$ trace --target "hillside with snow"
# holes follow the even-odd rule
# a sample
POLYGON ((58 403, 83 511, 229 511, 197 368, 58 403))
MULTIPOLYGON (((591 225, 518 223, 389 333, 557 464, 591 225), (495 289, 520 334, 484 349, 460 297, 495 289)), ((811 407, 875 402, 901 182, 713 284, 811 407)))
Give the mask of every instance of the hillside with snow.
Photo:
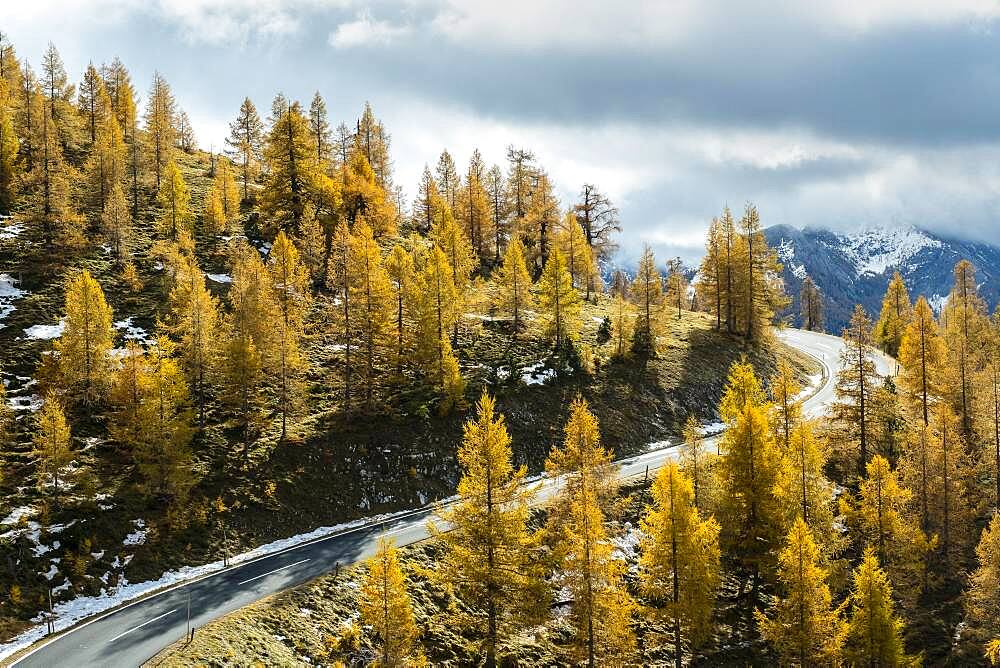
POLYGON ((1000 297, 1000 288, 996 280, 1000 275, 1000 247, 945 238, 915 227, 868 227, 852 233, 840 233, 814 228, 799 229, 788 225, 778 225, 766 229, 765 234, 784 266, 784 277, 788 291, 793 300, 788 312, 793 322, 798 323, 799 310, 798 297, 802 281, 809 275, 825 294, 827 331, 839 332, 846 323, 855 303, 860 303, 876 318, 885 288, 894 271, 902 273, 912 294, 925 294, 935 309, 941 309, 951 288, 953 267, 961 258, 968 258, 976 267, 981 291, 992 309, 1000 297))

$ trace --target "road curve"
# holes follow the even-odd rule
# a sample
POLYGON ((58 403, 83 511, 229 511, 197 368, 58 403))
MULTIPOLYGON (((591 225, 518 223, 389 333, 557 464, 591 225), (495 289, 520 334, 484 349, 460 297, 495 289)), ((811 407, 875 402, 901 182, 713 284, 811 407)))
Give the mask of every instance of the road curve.
MULTIPOLYGON (((385 522, 351 529, 223 570, 136 601, 76 626, 27 653, 12 664, 24 668, 63 666, 138 666, 186 634, 188 626, 200 627, 217 618, 264 597, 300 584, 329 572, 338 564, 351 564, 374 555, 378 537, 384 534, 394 538, 399 546, 427 538, 426 522, 433 509, 425 508, 393 518, 385 522)), ((778 334, 781 340, 817 359, 825 369, 818 388, 805 402, 804 410, 807 416, 817 417, 824 414, 834 399, 833 378, 844 342, 837 337, 798 330, 786 329, 778 334)), ((677 454, 677 447, 666 445, 657 449, 618 461, 622 477, 640 476, 653 471, 677 454)), ((544 479, 538 483, 538 500, 543 501, 557 491, 559 481, 544 479)), ((879 355, 875 361, 881 374, 890 374, 896 365, 888 358, 879 355)))

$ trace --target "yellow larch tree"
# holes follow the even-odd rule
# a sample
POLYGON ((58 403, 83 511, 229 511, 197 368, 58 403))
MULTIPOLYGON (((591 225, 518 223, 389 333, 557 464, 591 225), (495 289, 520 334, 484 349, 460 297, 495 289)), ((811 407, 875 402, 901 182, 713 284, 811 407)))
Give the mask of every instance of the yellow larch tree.
POLYGON ((385 267, 392 285, 394 307, 393 316, 396 332, 396 344, 394 352, 397 377, 401 377, 406 353, 406 344, 409 338, 407 332, 406 324, 407 318, 411 318, 409 299, 411 293, 416 271, 412 255, 400 244, 395 244, 385 259, 385 267))
POLYGON ((120 185, 116 183, 112 188, 104 206, 101 217, 102 231, 110 243, 116 262, 123 267, 129 255, 129 246, 133 233, 132 219, 124 193, 120 185))
POLYGON ((18 158, 20 142, 15 129, 14 120, 14 95, 17 91, 12 91, 6 80, 0 80, 0 214, 9 215, 17 196, 18 179, 21 174, 21 164, 18 158))
POLYGON ((373 664, 379 668, 398 668, 423 664, 418 642, 419 630, 414 619, 412 602, 407 589, 408 583, 399 561, 399 552, 392 540, 381 537, 375 555, 368 560, 366 574, 360 589, 359 611, 362 624, 372 627, 378 639, 377 659, 373 664))
POLYGON ((912 414, 920 419, 925 426, 930 423, 931 403, 941 396, 943 391, 942 374, 946 359, 945 347, 932 311, 926 299, 921 295, 912 311, 911 318, 904 331, 899 348, 899 359, 901 367, 899 378, 899 385, 906 404, 912 414))
POLYGON ((863 476, 871 451, 870 445, 874 439, 874 412, 871 399, 878 385, 878 373, 872 357, 873 349, 871 322, 863 307, 857 304, 848 326, 843 332, 844 345, 840 355, 840 368, 836 376, 836 401, 833 406, 833 420, 838 429, 840 442, 846 450, 857 443, 858 449, 858 473, 863 476))
POLYGON ((689 414, 684 424, 683 431, 683 442, 679 458, 681 470, 690 479, 693 489, 693 502, 695 507, 700 512, 705 513, 714 506, 716 456, 705 449, 703 430, 699 421, 693 414, 689 414))
POLYGON ((948 390, 949 398, 961 418, 962 435, 968 439, 972 436, 975 387, 973 383, 980 344, 981 333, 987 321, 985 303, 978 291, 975 267, 967 260, 961 260, 954 268, 954 284, 942 313, 945 343, 948 351, 948 363, 945 369, 948 373, 948 390))
POLYGON ((529 505, 534 492, 524 484, 527 470, 513 467, 511 442, 502 414, 497 413, 494 399, 484 392, 478 403, 477 417, 466 422, 463 441, 458 450, 458 459, 461 471, 456 502, 439 508, 438 515, 439 523, 430 524, 431 533, 444 544, 445 554, 436 574, 472 610, 470 622, 483 634, 485 642, 485 665, 489 668, 497 666, 498 643, 519 626, 527 626, 533 618, 546 614, 547 602, 543 596, 544 584, 538 576, 528 527, 529 505))
POLYGON ((287 422, 289 415, 293 413, 300 399, 300 377, 306 361, 301 352, 300 341, 304 333, 306 314, 311 303, 311 292, 309 288, 309 274, 299 257, 299 251, 282 229, 278 234, 268 256, 268 269, 271 284, 270 289, 276 303, 277 316, 274 334, 274 371, 277 378, 277 409, 281 416, 281 441, 287 437, 287 422))
POLYGON ((59 495, 60 471, 73 460, 73 453, 70 447, 70 429, 58 397, 54 392, 49 391, 44 398, 43 404, 36 417, 37 429, 34 439, 34 453, 39 462, 38 485, 43 486, 47 477, 52 477, 53 493, 58 502, 59 495))
POLYGON ((312 193, 316 191, 322 176, 309 130, 308 122, 298 102, 281 106, 266 140, 263 152, 267 175, 260 199, 260 207, 270 233, 282 230, 295 236, 299 232, 305 206, 312 193))
POLYGON ((738 310, 742 334, 751 342, 759 342, 765 337, 775 313, 788 305, 788 299, 784 292, 781 277, 781 265, 778 261, 776 252, 768 244, 761 227, 758 210, 754 204, 748 203, 739 224, 741 249, 737 263, 739 270, 739 291, 743 300, 742 308, 738 310))
POLYGON ((721 332, 724 313, 723 302, 725 298, 725 290, 724 241, 719 218, 713 218, 706 235, 705 253, 702 258, 698 273, 699 279, 695 287, 701 305, 715 316, 715 329, 721 332))
MULTIPOLYGON (((554 553, 559 566, 556 580, 571 592, 570 618, 575 630, 571 651, 576 660, 585 660, 588 666, 622 664, 634 653, 635 641, 630 624, 636 607, 625 587, 623 577, 627 565, 616 556, 605 525, 606 509, 612 502, 618 484, 610 453, 601 446, 597 421, 584 401, 578 399, 572 405, 563 446, 552 451, 546 463, 546 471, 553 476, 561 475, 564 482, 550 510, 546 533, 554 542, 554 553)), ((555 260, 556 250, 549 259, 550 264, 555 260)))
POLYGON ((723 545, 753 577, 753 598, 756 599, 759 577, 770 570, 775 549, 785 533, 785 501, 780 498, 779 482, 784 462, 780 448, 775 441, 768 419, 770 409, 751 364, 741 361, 731 367, 726 389, 720 407, 720 413, 729 426, 722 438, 720 459, 718 467, 719 507, 723 545))
POLYGON ((228 233, 239 219, 240 209, 240 195, 230 162, 227 158, 220 156, 215 167, 215 176, 205 198, 204 211, 205 222, 209 230, 214 233, 228 233))
POLYGON ((978 433, 984 435, 982 456, 995 485, 994 508, 996 512, 1000 512, 1000 314, 994 314, 984 335, 982 362, 977 381, 981 393, 976 413, 976 426, 978 433))
POLYGON ((171 158, 164 168, 160 186, 157 196, 157 201, 162 210, 158 220, 160 231, 171 239, 176 241, 181 231, 191 232, 190 191, 176 163, 171 158))
POLYGON ((413 305, 416 328, 416 359, 423 373, 433 381, 446 400, 442 407, 443 411, 450 410, 452 402, 464 392, 464 383, 459 372, 457 361, 447 333, 459 316, 458 296, 450 264, 443 250, 435 244, 423 254, 419 263, 420 268, 413 283, 413 293, 410 301, 413 305))
POLYGON ((774 408, 773 415, 773 421, 776 437, 786 454, 790 446, 792 432, 802 418, 802 401, 800 397, 802 389, 795 376, 795 372, 786 359, 779 359, 776 370, 770 381, 770 393, 774 408))
POLYGON ((976 551, 978 566, 971 574, 964 602, 973 633, 984 641, 995 638, 1000 642, 1000 513, 994 513, 988 525, 982 532, 976 551))
POLYGON ((688 282, 684 272, 683 262, 678 258, 673 258, 667 261, 667 273, 665 283, 665 303, 676 315, 676 319, 680 319, 683 310, 687 309, 689 303, 688 296, 688 282))
POLYGON ((558 248, 563 255, 574 287, 579 290, 586 289, 591 270, 591 265, 596 263, 592 250, 586 239, 583 229, 572 212, 567 212, 560 220, 556 227, 553 237, 554 247, 558 248))
POLYGON ((712 631, 711 618, 720 581, 719 525, 712 516, 704 520, 699 514, 692 482, 675 462, 668 462, 658 473, 652 488, 653 504, 640 524, 641 532, 640 580, 643 593, 658 606, 652 610, 654 618, 666 618, 671 624, 675 666, 682 666, 684 644, 695 650, 710 637, 712 631))
POLYGON ((883 299, 879 318, 874 327, 873 335, 875 344, 889 355, 894 357, 898 355, 904 334, 908 327, 913 314, 910 298, 906 285, 900 273, 896 271, 890 281, 883 299))
POLYGON ((564 256, 560 250, 554 249, 550 255, 538 284, 538 297, 539 305, 546 318, 545 334, 554 344, 555 349, 560 350, 578 338, 581 325, 580 321, 581 301, 579 293, 573 286, 564 256))
POLYGON ((355 223, 348 260, 349 298, 354 310, 354 325, 359 351, 363 357, 362 380, 366 406, 370 409, 374 406, 376 387, 377 365, 389 344, 392 330, 393 291, 389 276, 383 263, 379 247, 374 239, 373 231, 362 217, 355 223))
POLYGON ((874 551, 870 549, 865 552, 862 563, 853 571, 851 589, 848 599, 850 611, 844 657, 850 665, 882 666, 886 667, 919 666, 921 662, 905 655, 902 638, 903 622, 895 615, 891 581, 880 565, 874 551))
POLYGON ((839 665, 847 628, 837 609, 832 606, 832 596, 826 581, 828 574, 821 564, 820 550, 810 528, 802 518, 797 517, 787 535, 785 545, 778 557, 778 577, 781 593, 770 613, 766 615, 760 611, 756 612, 762 635, 777 651, 781 658, 780 664, 784 666, 796 666, 839 665))
POLYGON ((526 266, 524 248, 519 238, 515 237, 508 244, 503 256, 503 263, 497 271, 495 302, 495 306, 502 312, 510 315, 512 322, 512 335, 515 341, 524 324, 525 312, 533 306, 533 297, 531 291, 531 279, 526 266))
MULTIPOLYGON (((457 301, 454 308, 459 311, 463 309, 467 291, 470 285, 470 279, 474 264, 472 249, 468 239, 458 224, 448 208, 443 208, 441 217, 433 224, 430 234, 430 238, 444 253, 452 270, 452 277, 457 301)), ((459 318, 455 318, 452 325, 453 329, 452 338, 453 342, 457 342, 459 318)))
POLYGON ((23 187, 26 197, 26 218, 29 223, 38 227, 46 247, 51 250, 57 242, 66 247, 75 247, 82 244, 81 218, 73 206, 71 185, 77 178, 76 172, 63 156, 63 147, 50 108, 37 88, 30 94, 27 109, 35 118, 26 144, 30 149, 29 165, 34 164, 24 176, 23 187))
POLYGON ((393 235, 396 230, 396 214, 394 205, 384 188, 378 181, 378 176, 370 163, 362 146, 357 145, 360 137, 356 136, 356 144, 349 157, 348 163, 342 167, 343 174, 342 209, 343 218, 352 226, 359 217, 363 217, 372 229, 376 238, 393 235))
POLYGON ((148 98, 145 116, 145 133, 149 147, 154 180, 154 189, 159 192, 162 187, 162 179, 166 167, 172 159, 176 136, 175 120, 177 111, 175 99, 169 85, 159 72, 154 72, 153 80, 148 98))
POLYGON ((635 322, 635 330, 633 338, 633 351, 643 354, 655 355, 661 317, 662 281, 655 264, 655 257, 651 248, 645 246, 636 274, 631 285, 630 294, 638 312, 635 322))
POLYGON ((780 478, 781 495, 787 502, 787 520, 792 521, 798 515, 809 525, 826 553, 832 552, 839 543, 833 527, 834 519, 834 485, 823 475, 828 458, 828 450, 824 442, 816 437, 813 423, 804 420, 793 428, 785 454, 785 463, 780 478))
POLYGON ((264 127, 255 106, 249 98, 245 98, 241 105, 236 119, 229 124, 230 134, 226 139, 230 154, 234 156, 239 169, 243 201, 250 201, 250 186, 259 171, 262 156, 264 127))
POLYGON ((79 396, 84 403, 91 403, 96 399, 108 380, 110 371, 109 354, 113 346, 112 312, 106 301, 103 290, 85 268, 74 275, 68 280, 65 297, 65 314, 63 331, 54 348, 59 352, 59 366, 66 389, 80 389, 79 396))
POLYGON ((100 109, 98 121, 97 139, 85 166, 85 180, 88 190, 84 197, 92 220, 98 219, 106 204, 113 189, 125 183, 127 172, 127 149, 119 123, 112 112, 110 100, 101 87, 98 103, 100 109))
POLYGON ((613 298, 611 315, 612 335, 611 342, 613 359, 622 359, 627 356, 630 350, 630 337, 634 330, 635 310, 633 306, 620 291, 616 291, 613 298))

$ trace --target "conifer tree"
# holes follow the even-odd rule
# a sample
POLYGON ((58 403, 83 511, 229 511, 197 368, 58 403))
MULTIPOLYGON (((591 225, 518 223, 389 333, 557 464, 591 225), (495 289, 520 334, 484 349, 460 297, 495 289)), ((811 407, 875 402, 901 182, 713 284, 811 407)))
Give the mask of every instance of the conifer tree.
POLYGON ((967 614, 974 633, 981 638, 1000 638, 1000 513, 995 512, 986 528, 982 532, 976 551, 978 566, 970 576, 968 589, 964 601, 967 614))
POLYGON ((175 162, 171 159, 165 165, 157 197, 157 201, 162 210, 158 221, 161 232, 176 241, 181 231, 191 232, 190 192, 180 171, 175 162))
POLYGON ((803 279, 800 295, 801 326, 808 331, 824 332, 823 296, 821 291, 809 275, 803 279))
POLYGON ((781 267, 774 250, 769 247, 761 229, 758 211, 753 204, 747 204, 744 214, 740 221, 740 227, 745 256, 741 277, 744 304, 743 317, 743 333, 750 342, 760 341, 774 317, 774 313, 787 305, 787 299, 780 279, 781 267))
POLYGON ((894 615, 891 583, 886 573, 880 568, 878 559, 872 550, 867 550, 862 562, 853 572, 851 590, 848 600, 851 610, 845 648, 845 657, 850 665, 893 666, 920 665, 905 655, 902 640, 903 623, 894 615))
POLYGON ((745 362, 738 362, 731 367, 720 409, 723 418, 730 426, 723 435, 721 447, 722 453, 718 467, 720 495, 719 502, 723 545, 753 577, 753 597, 756 598, 759 577, 771 566, 772 551, 784 533, 784 509, 778 486, 783 463, 780 449, 775 441, 767 417, 769 409, 752 366, 745 362))
POLYGON ((57 241, 66 246, 77 246, 83 241, 79 226, 80 221, 71 201, 71 184, 75 177, 75 170, 64 161, 63 149, 51 113, 51 108, 37 92, 32 92, 28 108, 33 116, 29 146, 34 166, 30 168, 25 178, 25 190, 28 194, 27 220, 41 228, 41 234, 46 246, 51 249, 57 241))
POLYGON ((913 315, 909 294, 902 277, 897 270, 891 279, 883 300, 879 319, 876 324, 873 333, 875 344, 889 355, 894 357, 898 355, 903 336, 913 315))
POLYGON ((242 188, 242 195, 243 201, 250 201, 250 185, 258 172, 263 153, 263 139, 264 129, 263 124, 253 103, 248 97, 242 103, 236 119, 229 124, 230 134, 226 141, 235 162, 238 166, 242 188))
POLYGON ((216 167, 214 179, 205 198, 205 216, 209 229, 215 232, 229 232, 239 218, 240 210, 240 195, 229 160, 224 157, 220 157, 216 167))
POLYGON ((409 298, 415 278, 415 267, 412 255, 405 250, 402 245, 396 244, 385 259, 385 267, 392 285, 394 306, 394 316, 396 332, 396 344, 395 351, 397 375, 401 376, 403 363, 405 355, 406 320, 410 315, 409 298))
POLYGON ((120 127, 111 109, 110 101, 102 86, 98 91, 100 112, 97 118, 94 143, 85 168, 87 185, 91 191, 83 197, 89 204, 89 209, 93 218, 99 217, 114 187, 125 182, 127 171, 127 150, 120 127))
POLYGON ((460 180, 455 163, 449 152, 445 148, 440 155, 436 168, 436 183, 438 184, 441 195, 448 208, 454 211, 456 207, 457 196, 460 180))
POLYGON ((279 231, 268 257, 268 267, 277 316, 274 335, 275 356, 274 363, 278 387, 277 408, 281 416, 281 440, 286 439, 288 415, 293 411, 298 398, 298 377, 305 362, 300 351, 300 340, 303 334, 305 316, 311 301, 308 273, 300 261, 298 251, 284 231, 279 231))
POLYGON ((328 121, 326 104, 320 93, 316 91, 310 104, 309 115, 309 127, 315 149, 316 161, 323 162, 329 160, 332 148, 332 138, 330 126, 328 121))
POLYGON ((415 227, 425 233, 429 231, 434 221, 440 218, 443 200, 438 190, 437 184, 428 166, 426 164, 418 188, 418 194, 412 208, 415 227))
POLYGON ((58 500, 60 489, 60 471, 73 460, 73 453, 70 447, 70 429, 58 397, 52 390, 46 394, 42 406, 37 415, 37 430, 34 440, 34 453, 38 459, 39 468, 37 477, 39 486, 44 486, 46 477, 51 477, 54 497, 58 500))
POLYGON ((983 352, 982 370, 977 381, 981 389, 981 399, 977 414, 978 432, 985 435, 983 458, 993 467, 991 472, 995 486, 994 508, 996 512, 1000 512, 1000 316, 995 315, 989 323, 982 348, 983 352))
POLYGON ((941 554, 945 564, 951 567, 959 559, 970 538, 968 528, 974 523, 973 514, 967 502, 965 484, 971 478, 958 417, 946 402, 940 402, 935 408, 928 437, 931 480, 929 500, 931 527, 940 538, 941 554))
POLYGON ((186 153, 192 153, 196 147, 196 141, 192 124, 186 111, 180 110, 176 116, 176 146, 186 153))
POLYGON ((640 567, 642 588, 647 597, 666 604, 655 612, 671 621, 676 666, 682 665, 682 639, 693 649, 699 646, 711 635, 711 617, 720 580, 719 526, 713 517, 702 519, 699 515, 695 492, 691 481, 673 461, 660 469, 652 487, 653 505, 641 522, 642 533, 640 567))
POLYGON ((145 488, 149 494, 174 500, 184 498, 195 481, 192 470, 192 457, 189 446, 193 433, 188 388, 180 368, 172 355, 173 343, 161 336, 148 354, 148 368, 139 409, 141 429, 139 441, 135 443, 134 456, 139 470, 145 479, 145 488))
MULTIPOLYGON (((447 394, 449 383, 460 383, 461 377, 456 378, 457 364, 447 333, 459 315, 457 306, 458 298, 451 267, 443 250, 437 246, 433 246, 422 261, 422 266, 414 282, 412 299, 417 329, 416 348, 417 358, 424 373, 431 378, 437 387, 447 394)), ((457 394, 458 386, 452 386, 453 394, 457 394)))
POLYGON ((691 482, 693 490, 693 502, 696 509, 700 512, 707 513, 712 506, 712 500, 714 496, 714 468, 716 463, 713 456, 703 448, 704 435, 700 423, 693 414, 689 414, 685 422, 683 430, 683 443, 679 459, 681 470, 691 482))
POLYGON ((154 189, 159 192, 162 186, 161 181, 166 167, 171 161, 176 138, 175 118, 176 114, 176 103, 169 85, 159 72, 154 72, 145 115, 145 130, 150 146, 152 167, 154 179, 154 189))
POLYGON ((48 47, 42 57, 42 74, 40 82, 52 120, 57 131, 59 141, 64 151, 71 153, 75 150, 74 142, 75 116, 72 100, 74 86, 70 83, 61 57, 53 43, 49 42, 48 47))
POLYGON ((780 483, 781 495, 788 503, 786 509, 789 521, 800 516, 813 530, 817 539, 825 549, 833 545, 833 519, 832 504, 834 497, 833 485, 823 474, 829 456, 823 442, 816 438, 811 422, 800 422, 793 428, 785 454, 786 463, 782 470, 780 483))
MULTIPOLYGON (((572 648, 575 657, 586 660, 588 666, 620 662, 634 651, 635 640, 630 625, 635 606, 623 584, 625 564, 616 557, 605 526, 605 511, 617 492, 617 480, 610 453, 601 446, 597 421, 583 400, 577 399, 572 405, 562 448, 553 449, 546 463, 546 471, 553 476, 561 476, 564 482, 549 514, 546 532, 555 539, 555 552, 560 565, 558 580, 572 595, 570 618, 575 630, 572 648)), ((555 262, 556 251, 550 259, 550 264, 555 262)))
POLYGON ((124 266, 129 255, 128 247, 132 236, 132 223, 127 201, 120 185, 114 185, 105 204, 101 219, 103 232, 109 241, 116 261, 119 265, 124 266))
POLYGON ((646 245, 630 290, 631 298, 637 309, 638 313, 635 323, 633 349, 640 354, 656 355, 660 316, 660 304, 662 296, 661 278, 656 268, 652 249, 646 245))
POLYGON ((489 259, 489 247, 492 235, 490 228, 491 220, 487 193, 483 185, 485 171, 481 156, 476 149, 472 156, 467 170, 464 184, 459 190, 456 203, 455 214, 460 226, 465 232, 473 253, 476 265, 489 259))
POLYGON ((774 407, 774 421, 776 437, 783 450, 787 454, 790 448, 792 431, 802 417, 802 400, 798 398, 802 390, 795 377, 794 371, 786 360, 780 359, 777 365, 776 373, 771 377, 770 388, 771 397, 774 407))
POLYGON ((634 330, 634 308, 620 292, 616 292, 612 304, 612 335, 613 357, 617 359, 622 359, 628 354, 630 337, 634 330))
POLYGON ((945 330, 945 341, 949 352, 950 398, 960 416, 962 434, 968 439, 972 434, 972 415, 974 400, 973 380, 980 336, 985 320, 985 304, 978 292, 975 267, 967 260, 962 260, 954 267, 954 284, 942 314, 945 330))
MULTIPOLYGON (((474 263, 473 254, 468 239, 452 215, 450 209, 444 208, 440 218, 432 226, 430 238, 444 253, 452 270, 452 276, 456 298, 455 308, 457 312, 462 310, 470 282, 470 277, 474 263)), ((454 330, 452 334, 453 342, 457 342, 459 318, 455 318, 453 322, 454 330)))
POLYGON ((488 198, 491 221, 491 227, 493 234, 494 264, 500 264, 501 255, 504 251, 504 245, 509 237, 508 220, 508 205, 506 199, 506 183, 502 172, 499 166, 495 165, 486 173, 486 190, 488 198))
POLYGON ((526 267, 523 243, 516 237, 510 241, 504 253, 503 263, 498 270, 496 282, 496 307, 504 313, 509 313, 512 320, 512 334, 515 341, 524 324, 525 311, 532 307, 533 299, 531 292, 531 280, 526 267))
MULTIPOLYGON (((16 424, 13 410, 8 401, 6 391, 6 386, 0 381, 0 446, 5 452, 8 445, 8 441, 13 435, 16 424)), ((2 365, 0 365, 0 377, 2 377, 2 365)), ((1 41, 0 46, 3 46, 1 41)))
POLYGON ((109 420, 109 432, 115 441, 126 448, 129 453, 141 442, 143 425, 141 412, 148 388, 148 363, 143 347, 134 341, 127 341, 120 363, 114 370, 112 379, 110 396, 112 404, 115 408, 109 420))
POLYGON ((207 398, 218 351, 217 339, 220 320, 218 303, 206 287, 204 275, 197 266, 193 257, 186 260, 183 275, 179 276, 170 298, 175 324, 173 329, 179 340, 178 353, 189 384, 193 392, 197 406, 199 427, 204 428, 207 398))
POLYGON ((298 103, 283 106, 280 115, 275 118, 264 148, 264 158, 267 168, 265 185, 261 196, 260 207, 272 231, 284 230, 290 234, 298 234, 305 206, 312 193, 318 190, 321 175, 309 131, 309 125, 298 103))
MULTIPOLYGON (((367 164, 371 166, 374 177, 374 182, 382 192, 390 191, 392 182, 390 151, 390 136, 381 121, 376 118, 370 104, 366 102, 363 112, 357 123, 357 129, 354 137, 359 149, 359 153, 363 155, 367 164)), ((375 224, 373 215, 369 215, 369 223, 377 235, 381 232, 380 225, 375 224)))
POLYGON ((537 271, 543 270, 548 261, 551 251, 553 231, 562 216, 558 200, 555 195, 551 182, 547 174, 536 170, 532 177, 529 207, 524 218, 520 220, 520 231, 533 265, 537 271))
POLYGON ((779 653, 782 665, 810 666, 815 665, 838 665, 847 629, 837 610, 832 607, 832 596, 826 581, 828 574, 821 565, 820 550, 807 523, 800 517, 795 520, 787 536, 785 546, 779 555, 778 579, 783 591, 770 615, 766 617, 761 611, 756 612, 762 634, 779 653))
POLYGON ((868 461, 872 436, 873 414, 871 400, 876 388, 878 375, 871 357, 873 343, 870 319, 861 305, 857 305, 849 324, 842 333, 845 343, 840 354, 841 370, 837 373, 836 388, 837 401, 833 407, 833 416, 840 429, 844 443, 858 443, 858 475, 863 475, 868 461))
POLYGON ((531 151, 513 146, 507 146, 507 160, 509 164, 507 182, 509 206, 515 228, 521 228, 521 222, 527 215, 533 178, 536 171, 534 164, 535 156, 531 151))
POLYGON ((430 533, 442 541, 446 551, 437 573, 443 582, 454 589, 465 605, 482 612, 473 619, 485 633, 485 666, 496 668, 499 641, 519 625, 525 625, 540 611, 529 609, 534 605, 546 607, 540 589, 541 583, 532 564, 532 545, 527 526, 532 491, 523 483, 527 473, 525 467, 513 468, 511 442, 502 415, 496 412, 494 400, 484 392, 477 406, 478 417, 465 422, 463 441, 457 454, 461 470, 457 502, 440 508, 438 513, 441 525, 449 527, 450 531, 443 531, 432 523, 430 533))
POLYGON ((380 668, 389 668, 419 663, 421 659, 418 642, 419 632, 414 619, 411 599, 407 590, 407 581, 399 562, 398 550, 391 539, 380 538, 375 555, 367 562, 367 573, 360 590, 359 610, 362 623, 374 629, 379 641, 378 659, 374 664, 380 668))
POLYGON ((676 309, 677 319, 680 319, 682 310, 686 308, 688 301, 688 283, 683 271, 683 264, 679 257, 668 260, 667 265, 666 287, 665 300, 671 309, 676 309))
POLYGON ((363 389, 367 406, 370 410, 374 406, 376 378, 376 366, 390 340, 392 324, 392 289, 389 276, 383 264, 379 247, 375 241, 371 229, 363 219, 356 222, 350 248, 348 266, 350 300, 354 308, 358 343, 364 362, 362 375, 363 389))
POLYGON ((250 450, 261 424, 262 387, 265 379, 263 372, 274 355, 274 336, 275 302, 268 273, 257 250, 243 242, 234 251, 232 282, 229 292, 231 311, 221 328, 230 334, 224 344, 223 369, 226 387, 225 400, 235 412, 243 439, 244 462, 248 467, 250 450))
POLYGON ((13 97, 16 92, 11 90, 7 79, 1 79, 0 84, 0 215, 9 215, 17 194, 17 180, 20 175, 21 167, 17 160, 20 144, 15 128, 13 111, 14 107, 13 97))
POLYGON ((130 74, 120 59, 116 56, 110 64, 102 66, 101 73, 104 88, 110 101, 112 111, 122 131, 127 143, 137 143, 137 137, 132 131, 137 106, 135 89, 132 82, 130 74))
POLYGON ((579 290, 588 289, 587 299, 589 299, 589 283, 587 279, 591 265, 595 263, 593 252, 587 242, 583 231, 573 214, 568 212, 557 225, 554 236, 554 244, 562 253, 572 280, 572 285, 579 290))
POLYGON ((539 304, 546 317, 546 335, 554 344, 556 350, 560 350, 577 339, 581 327, 580 318, 581 302, 579 294, 572 284, 572 280, 568 271, 565 258, 557 248, 551 255, 538 284, 539 292, 538 296, 539 304))
POLYGON ((902 394, 913 414, 919 417, 925 426, 930 423, 930 409, 932 401, 941 396, 943 389, 940 378, 945 361, 945 348, 929 304, 922 295, 913 309, 910 321, 905 328, 899 349, 899 359, 901 366, 899 377, 902 394))
POLYGON ((109 367, 109 353, 113 346, 112 312, 106 301, 101 287, 85 268, 70 278, 66 288, 64 329, 55 347, 59 354, 59 367, 67 388, 79 388, 83 403, 90 403, 97 399, 100 391, 108 379, 109 367))
POLYGON ((601 260, 608 260, 617 248, 614 238, 614 234, 622 232, 617 210, 609 198, 602 193, 594 184, 587 183, 582 186, 579 202, 573 206, 573 213, 584 234, 588 244, 597 258, 601 260))
POLYGON ((356 147, 350 154, 348 163, 344 167, 342 202, 342 214, 352 227, 358 219, 363 217, 377 238, 395 233, 395 211, 386 191, 379 184, 377 175, 361 147, 356 147))
POLYGON ((722 232, 718 218, 713 218, 707 231, 705 253, 702 258, 698 273, 699 279, 696 285, 696 290, 699 297, 699 302, 705 306, 707 310, 715 315, 715 329, 720 332, 722 327, 724 290, 725 285, 723 265, 724 261, 722 232))

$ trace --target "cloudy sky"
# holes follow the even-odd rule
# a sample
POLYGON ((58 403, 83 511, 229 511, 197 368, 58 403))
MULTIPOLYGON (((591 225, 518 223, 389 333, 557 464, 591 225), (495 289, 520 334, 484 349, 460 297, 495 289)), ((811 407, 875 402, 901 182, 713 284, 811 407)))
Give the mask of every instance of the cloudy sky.
POLYGON ((763 222, 848 229, 866 225, 913 224, 950 235, 1000 242, 1000 0, 844 0, 840 2, 737 0, 650 0, 643 2, 591 0, 390 0, 368 3, 340 0, 93 0, 82 1, 6 0, 0 27, 36 66, 48 40, 56 43, 74 80, 87 64, 121 56, 144 92, 155 68, 163 72, 194 123, 202 146, 220 145, 242 98, 248 94, 265 114, 276 91, 307 101, 317 89, 326 98, 333 120, 352 121, 368 99, 392 134, 396 179, 412 197, 421 168, 447 147, 461 164, 477 146, 489 162, 502 162, 507 144, 532 148, 555 181, 566 204, 585 182, 595 182, 618 203, 625 228, 622 252, 630 256, 646 241, 663 254, 697 258, 704 227, 725 203, 739 210, 748 199, 758 203, 763 222))

